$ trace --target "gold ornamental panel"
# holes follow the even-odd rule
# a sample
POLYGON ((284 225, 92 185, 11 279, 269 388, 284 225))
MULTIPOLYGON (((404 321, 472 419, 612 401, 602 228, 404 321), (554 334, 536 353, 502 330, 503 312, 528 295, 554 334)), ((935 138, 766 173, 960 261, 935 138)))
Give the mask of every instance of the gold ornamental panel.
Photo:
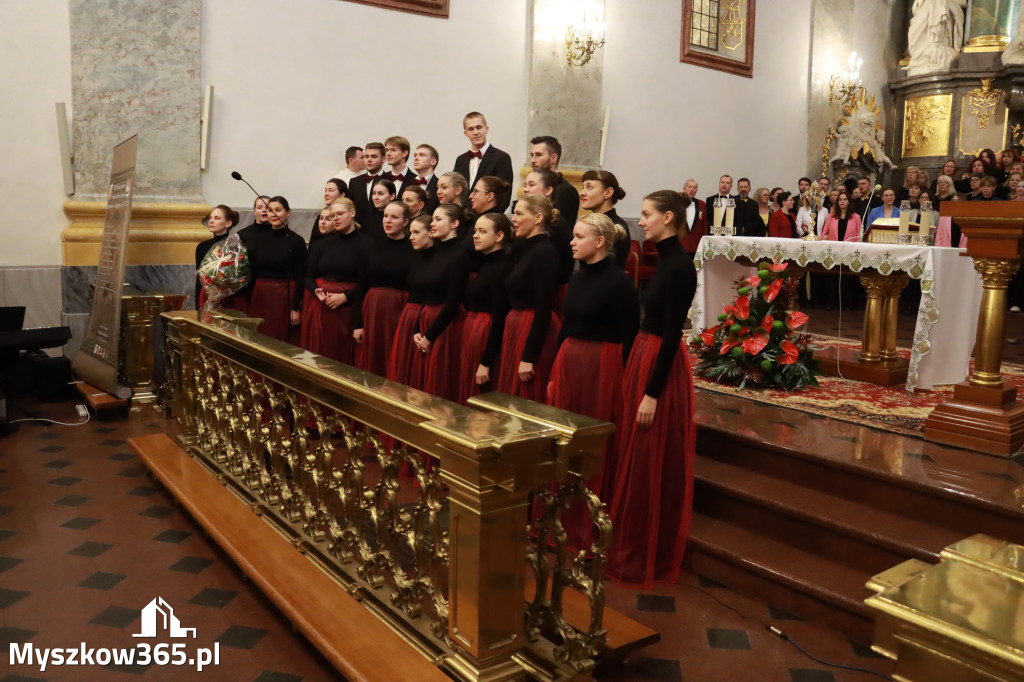
POLYGON ((907 99, 905 103, 902 152, 902 157, 918 157, 945 156, 948 152, 951 124, 952 94, 930 95, 907 99))
POLYGON ((985 148, 999 149, 1003 148, 1007 133, 1008 113, 1005 91, 991 87, 992 79, 983 79, 982 86, 967 93, 961 98, 961 114, 958 141, 958 149, 963 155, 976 156, 985 148))

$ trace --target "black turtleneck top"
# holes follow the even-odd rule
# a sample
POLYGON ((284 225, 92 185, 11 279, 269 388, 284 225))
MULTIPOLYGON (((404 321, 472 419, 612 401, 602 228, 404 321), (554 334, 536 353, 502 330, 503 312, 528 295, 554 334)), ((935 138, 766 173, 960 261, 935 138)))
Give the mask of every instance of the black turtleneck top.
POLYGON ((268 226, 254 225, 241 231, 239 235, 247 249, 253 281, 261 279, 289 280, 296 284, 291 307, 293 311, 301 308, 302 292, 307 254, 306 244, 303 238, 286 226, 276 229, 268 226))
POLYGON ((534 317, 523 352, 521 362, 535 363, 540 353, 550 322, 556 290, 558 285, 559 257, 547 234, 538 234, 524 241, 514 250, 515 267, 506 279, 506 285, 510 307, 514 309, 534 309, 534 317))
MULTIPOLYGON (((225 240, 230 235, 230 230, 226 230, 222 235, 212 237, 199 243, 196 248, 195 255, 196 269, 198 270, 204 258, 215 245, 225 240)), ((197 273, 196 281, 194 302, 197 308, 199 307, 199 302, 201 287, 197 273)))
POLYGON ((631 240, 628 223, 618 215, 616 210, 613 208, 603 215, 610 219, 613 223, 622 227, 625 232, 625 237, 621 238, 617 238, 614 244, 614 258, 615 262, 620 268, 625 269, 631 246, 631 240))
POLYGON ((506 279, 512 271, 512 259, 505 250, 499 249, 489 254, 482 254, 479 259, 479 273, 466 284, 464 301, 467 311, 489 313, 491 318, 491 323, 484 350, 478 364, 490 367, 500 347, 504 330, 505 318, 509 309, 508 296, 506 290, 506 279))
POLYGON ((549 229, 549 234, 551 241, 557 252, 559 259, 558 284, 568 284, 575 268, 575 261, 572 255, 571 242, 573 238, 572 226, 568 225, 564 218, 560 217, 549 229))
POLYGON ((560 342, 569 337, 590 341, 610 342, 622 345, 623 363, 627 360, 639 327, 640 317, 640 307, 637 292, 630 277, 618 267, 612 258, 608 257, 591 265, 581 263, 581 269, 570 281, 564 305, 560 342))
MULTIPOLYGON (((360 276, 357 296, 361 304, 369 290, 376 287, 407 290, 407 279, 416 255, 408 238, 394 239, 386 237, 376 240, 367 234, 369 244, 368 261, 360 276)), ((361 306, 354 309, 353 328, 358 329, 364 327, 361 306)))
POLYGON ((388 239, 383 227, 383 209, 377 209, 374 205, 370 204, 366 210, 361 224, 361 228, 369 236, 375 239, 388 239))
POLYGON ((470 269, 468 256, 461 247, 460 240, 456 237, 436 243, 431 247, 419 253, 424 257, 416 260, 409 276, 409 302, 427 305, 442 305, 443 307, 429 328, 421 331, 427 339, 433 342, 448 326, 456 317, 461 306, 470 269))
POLYGON ((644 316, 641 329, 662 339, 656 360, 645 387, 645 394, 655 398, 659 397, 667 379, 673 360, 679 348, 685 321, 696 291, 697 280, 696 271, 691 257, 686 253, 677 237, 673 235, 660 241, 656 245, 659 257, 653 276, 644 288, 642 299, 644 316))
MULTIPOLYGON (((305 287, 313 293, 318 287, 317 280, 322 279, 327 281, 356 283, 360 281, 362 273, 366 268, 371 248, 370 237, 357 228, 348 234, 333 232, 323 236, 311 246, 306 266, 305 287)), ((354 302, 355 296, 348 296, 349 302, 354 302)))

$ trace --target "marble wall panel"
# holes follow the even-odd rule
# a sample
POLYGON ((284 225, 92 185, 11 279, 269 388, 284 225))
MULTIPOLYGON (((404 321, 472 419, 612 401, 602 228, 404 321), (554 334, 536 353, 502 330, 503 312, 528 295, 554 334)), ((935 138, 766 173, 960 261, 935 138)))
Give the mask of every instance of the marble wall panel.
POLYGON ((201 202, 199 147, 201 103, 200 62, 200 0, 132 0, 69 0, 71 33, 73 129, 77 200, 100 200, 106 198, 113 147, 134 133, 139 134, 139 141, 135 201, 201 202))
POLYGON ((536 136, 552 135, 559 139, 564 149, 560 167, 593 168, 599 163, 603 109, 602 81, 604 48, 599 48, 588 63, 582 66, 569 66, 566 61, 565 29, 566 30, 565 0, 534 0, 534 30, 530 68, 526 150, 511 150, 514 165, 528 158, 528 140, 536 136))
POLYGON ((2 275, 5 305, 26 307, 25 328, 60 326, 61 298, 61 279, 60 268, 56 266, 22 268, 10 267, 0 269, 2 275))
MULTIPOLYGON (((127 265, 125 273, 125 282, 142 291, 150 291, 170 293, 193 293, 195 272, 191 265, 127 265)), ((65 266, 60 269, 63 299, 63 312, 67 314, 88 314, 91 309, 97 268, 93 266, 65 266)), ((185 307, 194 307, 194 303, 190 300, 185 307)))
POLYGON ((843 0, 814 0, 812 16, 812 39, 809 84, 808 113, 807 170, 812 176, 820 172, 822 149, 830 126, 837 125, 844 114, 843 107, 829 102, 829 80, 832 75, 846 71, 849 54, 854 51, 862 60, 861 77, 868 96, 874 95, 882 110, 882 121, 888 136, 892 126, 892 97, 886 84, 897 74, 898 63, 905 49, 907 22, 906 0, 864 0, 854 3, 843 0))
POLYGON ((81 345, 84 338, 88 323, 89 313, 61 313, 61 322, 62 326, 68 326, 71 330, 71 338, 63 349, 64 356, 73 359, 77 353, 81 345))

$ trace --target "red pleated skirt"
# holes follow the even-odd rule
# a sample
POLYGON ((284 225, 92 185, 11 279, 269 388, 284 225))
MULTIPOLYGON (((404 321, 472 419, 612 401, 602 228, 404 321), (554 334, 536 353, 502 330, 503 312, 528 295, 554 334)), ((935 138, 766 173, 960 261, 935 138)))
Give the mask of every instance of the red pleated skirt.
POLYGON ((364 326, 364 337, 362 343, 356 344, 355 357, 355 366, 380 376, 387 376, 387 368, 398 322, 408 297, 408 292, 399 289, 379 287, 369 289, 362 302, 362 315, 364 326))
POLYGON ((312 327, 312 318, 315 306, 321 303, 312 292, 304 288, 303 293, 300 328, 300 335, 299 346, 308 350, 312 350, 310 334, 312 327))
POLYGON ((419 319, 423 306, 415 303, 406 303, 399 318, 392 345, 386 371, 386 378, 411 387, 423 390, 425 378, 424 374, 425 366, 422 362, 414 364, 416 354, 424 355, 413 342, 413 336, 419 332, 419 319))
POLYGON ((492 321, 490 314, 485 312, 469 312, 466 317, 462 334, 462 351, 458 361, 461 367, 459 386, 458 401, 464 405, 470 397, 492 390, 492 386, 496 384, 500 357, 496 356, 489 369, 491 381, 481 386, 476 384, 476 375, 486 344, 492 321))
POLYGON ((623 422, 615 471, 608 485, 611 502, 609 510, 615 531, 615 542, 609 554, 606 574, 622 586, 649 588, 656 582, 675 583, 678 579, 691 523, 696 430, 694 422, 694 387, 688 355, 683 340, 672 363, 666 383, 658 401, 652 426, 643 430, 636 423, 636 414, 661 344, 660 337, 642 331, 636 339, 624 372, 623 389, 623 422))
MULTIPOLYGON (((621 387, 624 370, 621 345, 607 342, 589 341, 570 337, 563 342, 554 361, 548 385, 548 405, 616 424, 616 433, 609 437, 600 471, 586 481, 588 488, 607 504, 610 500, 610 482, 614 477, 617 450, 615 440, 622 426, 623 404, 621 387)), ((588 549, 591 543, 597 540, 586 503, 579 499, 573 499, 569 507, 562 511, 561 521, 567 536, 568 548, 573 551, 588 549)))
MULTIPOLYGON (((423 377, 422 386, 415 386, 426 392, 451 401, 457 400, 459 396, 459 384, 461 376, 461 366, 460 357, 462 333, 465 317, 461 308, 455 318, 432 343, 429 351, 425 354, 413 345, 414 352, 412 360, 411 377, 423 377)), ((419 314, 419 331, 424 332, 431 327, 444 305, 424 305, 419 314)))
POLYGON ((256 329, 260 333, 296 345, 300 343, 300 326, 290 326, 290 314, 292 297, 295 290, 295 282, 287 280, 265 279, 261 278, 256 280, 248 305, 248 313, 253 316, 263 318, 263 323, 256 329))
POLYGON ((506 318, 502 344, 502 349, 496 388, 502 392, 543 403, 547 396, 547 385, 553 363, 560 326, 558 318, 553 314, 538 357, 534 365, 534 378, 526 384, 520 381, 518 372, 522 356, 534 317, 534 309, 512 309, 506 318))
MULTIPOLYGON (((352 318, 354 309, 350 303, 332 309, 307 290, 310 300, 304 301, 303 314, 303 347, 313 352, 353 366, 355 362, 355 344, 353 338, 352 318)), ((316 284, 326 292, 335 294, 344 293, 351 295, 358 285, 352 282, 334 282, 318 279, 316 284)))

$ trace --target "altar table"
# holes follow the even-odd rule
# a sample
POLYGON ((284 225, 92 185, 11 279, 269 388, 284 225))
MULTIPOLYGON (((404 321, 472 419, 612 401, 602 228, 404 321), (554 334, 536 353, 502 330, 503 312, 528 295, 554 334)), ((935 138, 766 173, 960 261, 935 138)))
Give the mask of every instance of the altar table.
POLYGON ((789 262, 800 268, 816 263, 826 270, 842 271, 843 285, 860 287, 855 273, 866 271, 886 275, 902 273, 920 281, 922 294, 917 316, 905 390, 930 389, 936 385, 958 383, 966 378, 975 341, 976 327, 982 294, 982 280, 964 249, 926 246, 827 241, 808 241, 784 238, 703 236, 695 256, 698 278, 697 291, 689 315, 693 335, 716 323, 717 314, 735 298, 734 280, 750 273, 750 266, 736 260, 789 262))

